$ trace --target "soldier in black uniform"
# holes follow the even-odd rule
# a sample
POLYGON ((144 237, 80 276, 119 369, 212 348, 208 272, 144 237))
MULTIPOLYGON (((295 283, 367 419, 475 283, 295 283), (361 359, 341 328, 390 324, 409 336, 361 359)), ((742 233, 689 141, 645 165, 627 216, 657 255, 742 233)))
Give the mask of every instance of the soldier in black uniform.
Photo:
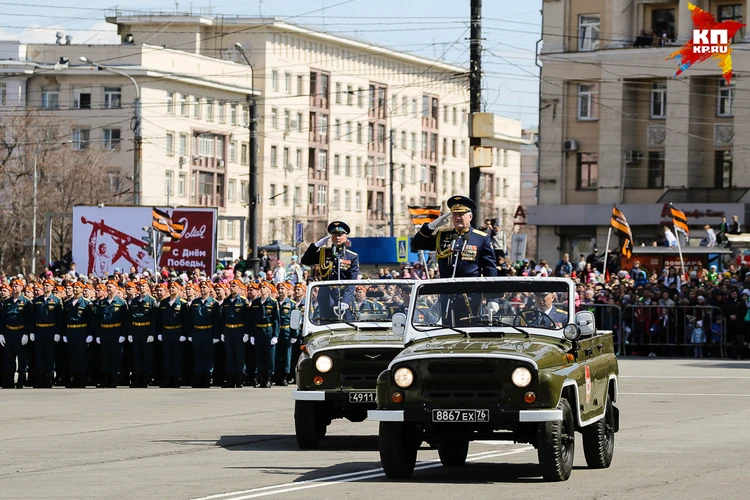
POLYGON ((46 279, 43 283, 44 295, 36 297, 33 301, 34 319, 34 332, 29 336, 35 344, 36 364, 37 370, 35 388, 52 388, 55 362, 54 356, 55 352, 54 336, 60 334, 63 326, 63 305, 60 299, 52 294, 56 283, 51 279, 46 279))
POLYGON ((73 298, 64 302, 64 323, 63 334, 69 350, 69 365, 72 378, 67 386, 69 388, 85 388, 88 382, 89 371, 88 355, 87 350, 92 344, 95 331, 94 324, 96 320, 96 310, 94 304, 82 296, 84 285, 77 281, 73 286, 73 298))
POLYGON ((14 384, 16 362, 18 358, 18 381, 15 385, 16 388, 23 388, 26 382, 27 353, 25 347, 29 341, 29 334, 32 330, 33 322, 33 309, 31 301, 22 294, 24 286, 22 281, 14 278, 11 282, 12 296, 3 302, 2 317, 0 323, 0 343, 4 348, 4 359, 5 375, 4 388, 12 388, 14 384))
MULTIPOLYGON (((0 327, 2 322, 3 313, 2 313, 4 302, 7 299, 11 296, 11 290, 10 286, 6 283, 0 283, 0 327)), ((4 353, 5 349, 3 344, 0 343, 0 386, 3 386, 3 378, 5 373, 4 366, 4 353)), ((2 333, 1 329, 0 333, 2 333)))
POLYGON ((179 297, 180 285, 176 281, 169 284, 169 297, 162 300, 159 306, 159 312, 158 331, 161 338, 163 355, 164 377, 162 387, 168 387, 179 388, 182 371, 183 351, 182 347, 187 339, 184 329, 187 317, 188 308, 187 301, 179 297))
POLYGON ((245 343, 249 341, 250 321, 249 313, 250 305, 240 294, 242 283, 238 278, 230 282, 230 296, 223 301, 221 308, 222 328, 221 339, 224 343, 226 365, 225 366, 226 380, 222 387, 242 387, 243 370, 245 363, 245 343))
POLYGON ((275 347, 278 342, 280 319, 278 302, 271 297, 273 285, 265 281, 260 284, 260 296, 253 301, 251 308, 252 322, 254 327, 253 336, 256 349, 258 380, 260 387, 268 388, 272 387, 272 380, 274 372, 275 356, 275 347))
POLYGON ((96 387, 105 388, 115 388, 117 384, 117 376, 121 365, 122 345, 125 341, 130 323, 127 303, 121 298, 117 296, 118 290, 117 283, 113 280, 107 280, 106 289, 107 296, 97 304, 96 341, 101 347, 101 360, 102 382, 96 387))
MULTIPOLYGON (((311 266, 318 264, 321 278, 326 281, 337 280, 359 280, 359 255, 347 248, 347 236, 350 232, 349 226, 341 221, 334 221, 328 225, 329 235, 309 246, 301 260, 302 264, 311 266), (330 248, 324 246, 330 238, 333 244, 330 248)), ((342 289, 332 290, 327 287, 321 287, 318 299, 320 306, 320 318, 337 319, 337 313, 342 316, 354 299, 354 286, 342 289)))
POLYGON ((203 281, 200 285, 200 297, 192 300, 189 305, 188 318, 188 341, 192 342, 193 354, 193 388, 209 388, 210 384, 213 361, 213 345, 219 342, 218 324, 220 317, 220 312, 217 301, 211 297, 211 284, 203 281))
POLYGON ((130 387, 137 388, 147 388, 150 383, 153 359, 153 345, 156 333, 156 326, 159 309, 156 299, 150 295, 150 288, 148 280, 140 280, 139 285, 139 295, 131 300, 129 308, 131 325, 128 339, 132 345, 133 374, 130 387))

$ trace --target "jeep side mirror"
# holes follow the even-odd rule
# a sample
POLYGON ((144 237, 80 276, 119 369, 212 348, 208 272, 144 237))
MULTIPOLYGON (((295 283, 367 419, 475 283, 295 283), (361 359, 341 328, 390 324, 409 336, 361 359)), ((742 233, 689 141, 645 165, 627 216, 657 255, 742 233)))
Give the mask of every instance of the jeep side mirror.
POLYGON ((403 313, 395 313, 392 317, 392 331, 394 335, 398 337, 403 338, 405 333, 407 316, 403 313))
POLYGON ((578 328, 581 336, 587 336, 595 334, 595 319, 593 313, 589 311, 579 311, 575 316, 575 324, 578 328))
POLYGON ((302 324, 302 311, 297 309, 292 311, 290 317, 290 325, 291 329, 298 330, 302 324))

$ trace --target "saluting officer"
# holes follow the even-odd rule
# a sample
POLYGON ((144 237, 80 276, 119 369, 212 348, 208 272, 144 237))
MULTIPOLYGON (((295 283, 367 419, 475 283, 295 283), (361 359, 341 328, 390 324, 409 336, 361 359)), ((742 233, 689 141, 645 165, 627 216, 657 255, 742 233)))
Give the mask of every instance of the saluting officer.
POLYGON ((209 388, 213 361, 213 344, 219 343, 218 323, 220 316, 218 304, 211 295, 211 284, 205 281, 200 284, 200 297, 194 299, 189 303, 188 320, 188 340, 192 343, 193 353, 193 388, 209 388))
POLYGON ((96 387, 103 388, 116 388, 118 372, 121 364, 122 346, 128 334, 129 322, 129 313, 127 304, 124 299, 118 296, 118 290, 117 283, 113 280, 107 280, 106 285, 106 297, 98 302, 97 309, 96 332, 97 336, 96 341, 101 347, 101 360, 102 382, 96 387))
POLYGON ((271 296, 273 285, 265 281, 260 284, 260 296, 254 300, 251 307, 254 329, 253 334, 256 351, 258 380, 260 387, 271 388, 274 370, 275 354, 275 347, 278 342, 280 326, 279 304, 271 296))
POLYGON ((288 386, 288 379, 290 375, 291 365, 292 345, 292 338, 296 341, 295 334, 292 330, 290 325, 291 319, 291 312, 296 309, 296 303, 289 297, 293 292, 294 288, 291 283, 283 282, 278 284, 278 291, 279 295, 278 302, 280 313, 280 327, 276 352, 275 380, 277 385, 282 386, 288 386))
POLYGON ((223 301, 221 308, 222 328, 221 339, 224 343, 225 355, 226 362, 225 367, 226 380, 222 387, 243 387, 242 379, 245 362, 245 343, 249 341, 250 321, 249 313, 250 305, 240 294, 242 283, 238 278, 230 282, 230 296, 223 301))
POLYGON ((43 295, 37 297, 33 300, 34 320, 34 332, 29 337, 35 344, 36 364, 37 370, 35 388, 52 388, 55 362, 55 344, 54 339, 55 335, 59 335, 63 326, 63 320, 64 314, 62 301, 51 293, 55 287, 55 282, 51 279, 45 279, 43 283, 43 295))
POLYGON ((96 306, 82 295, 84 284, 76 281, 73 285, 73 298, 64 302, 64 318, 63 335, 69 350, 68 354, 70 371, 72 378, 66 387, 71 388, 85 388, 88 382, 89 368, 87 347, 92 345, 95 333, 94 324, 96 320, 96 306))
POLYGON ((453 277, 455 268, 455 277, 480 277, 497 276, 496 259, 491 243, 491 238, 488 233, 475 229, 470 225, 476 205, 472 200, 464 196, 453 196, 446 202, 451 213, 442 215, 434 221, 424 224, 414 236, 411 241, 412 250, 436 251, 440 277, 445 278, 453 277), (453 229, 439 229, 436 234, 432 234, 448 217, 453 221, 453 229))
POLYGON ((159 306, 159 330, 162 344, 164 373, 165 377, 161 387, 168 387, 179 388, 183 362, 183 344, 187 339, 184 329, 187 317, 188 306, 186 300, 180 298, 180 284, 172 281, 169 285, 169 297, 162 300, 159 306))
POLYGON ((33 309, 31 301, 22 294, 24 286, 22 281, 14 278, 11 282, 12 296, 3 302, 2 316, 0 327, 0 343, 4 348, 4 357, 5 377, 4 388, 12 388, 14 384, 16 360, 18 360, 18 381, 15 385, 16 388, 23 388, 26 382, 27 352, 25 347, 28 343, 33 324, 33 309))
POLYGON ((131 325, 128 339, 132 346, 133 374, 131 388, 148 388, 151 377, 153 358, 153 343, 155 339, 156 325, 159 310, 156 299, 150 295, 150 288, 148 280, 142 280, 138 283, 139 295, 132 299, 129 306, 131 325))

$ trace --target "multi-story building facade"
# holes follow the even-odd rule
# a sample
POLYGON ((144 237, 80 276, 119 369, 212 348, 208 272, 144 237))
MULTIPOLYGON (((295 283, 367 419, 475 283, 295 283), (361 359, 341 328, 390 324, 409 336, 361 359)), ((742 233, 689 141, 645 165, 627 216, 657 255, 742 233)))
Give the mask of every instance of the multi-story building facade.
MULTIPOLYGON (((750 65, 750 57, 746 56, 747 31, 744 27, 733 41, 733 79, 727 84, 714 60, 695 65, 675 79, 677 63, 665 59, 692 36, 693 25, 687 3, 650 0, 544 0, 543 5, 543 33, 540 129, 539 205, 529 210, 529 223, 538 225, 540 256, 553 261, 563 252, 587 254, 596 243, 603 251, 613 204, 618 204, 628 218, 637 244, 649 245, 663 238, 662 224, 670 220, 664 206, 671 201, 690 214, 689 221, 697 229, 707 223, 717 227, 721 216, 737 215, 744 222, 750 184, 750 157, 745 150, 750 129, 742 125, 750 115, 750 108, 741 104, 750 94, 750 80, 744 76, 750 65)), ((706 0, 693 2, 711 13, 720 21, 732 19, 743 21, 747 0, 706 0)))
MULTIPOLYGON (((291 244, 294 222, 305 223, 305 241, 314 241, 324 235, 327 222, 336 219, 346 220, 352 228, 352 236, 389 236, 389 216, 393 209, 396 235, 408 235, 413 231, 407 209, 408 205, 438 205, 454 193, 469 194, 468 85, 466 69, 272 19, 200 17, 117 13, 108 19, 123 37, 131 34, 136 43, 143 40, 204 56, 245 62, 235 45, 239 42, 255 71, 255 85, 263 95, 258 101, 259 131, 259 155, 262 226, 260 244, 278 240, 291 244), (390 203, 390 189, 394 191, 394 207, 390 203), (391 177, 391 149, 393 153, 393 173, 391 177)), ((499 215, 509 181, 502 166, 485 169, 486 185, 493 187, 485 204, 487 214, 499 215)))
POLYGON ((523 210, 514 212, 514 224, 519 224, 518 233, 527 234, 526 257, 532 259, 537 259, 537 247, 536 226, 528 225, 526 214, 530 208, 538 204, 539 150, 537 144, 538 135, 537 130, 523 130, 523 139, 529 143, 520 146, 520 175, 521 179, 520 192, 520 205, 523 210))

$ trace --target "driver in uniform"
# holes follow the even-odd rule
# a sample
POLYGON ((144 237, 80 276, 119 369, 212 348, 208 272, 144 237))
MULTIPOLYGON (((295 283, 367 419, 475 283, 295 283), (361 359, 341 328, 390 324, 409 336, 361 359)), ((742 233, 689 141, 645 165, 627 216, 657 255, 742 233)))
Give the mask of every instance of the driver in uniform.
POLYGON ((534 292, 534 300, 536 309, 528 310, 521 313, 526 326, 553 327, 560 328, 568 323, 568 312, 564 309, 555 306, 556 293, 552 292, 534 292), (554 325, 549 324, 551 319, 554 325))

